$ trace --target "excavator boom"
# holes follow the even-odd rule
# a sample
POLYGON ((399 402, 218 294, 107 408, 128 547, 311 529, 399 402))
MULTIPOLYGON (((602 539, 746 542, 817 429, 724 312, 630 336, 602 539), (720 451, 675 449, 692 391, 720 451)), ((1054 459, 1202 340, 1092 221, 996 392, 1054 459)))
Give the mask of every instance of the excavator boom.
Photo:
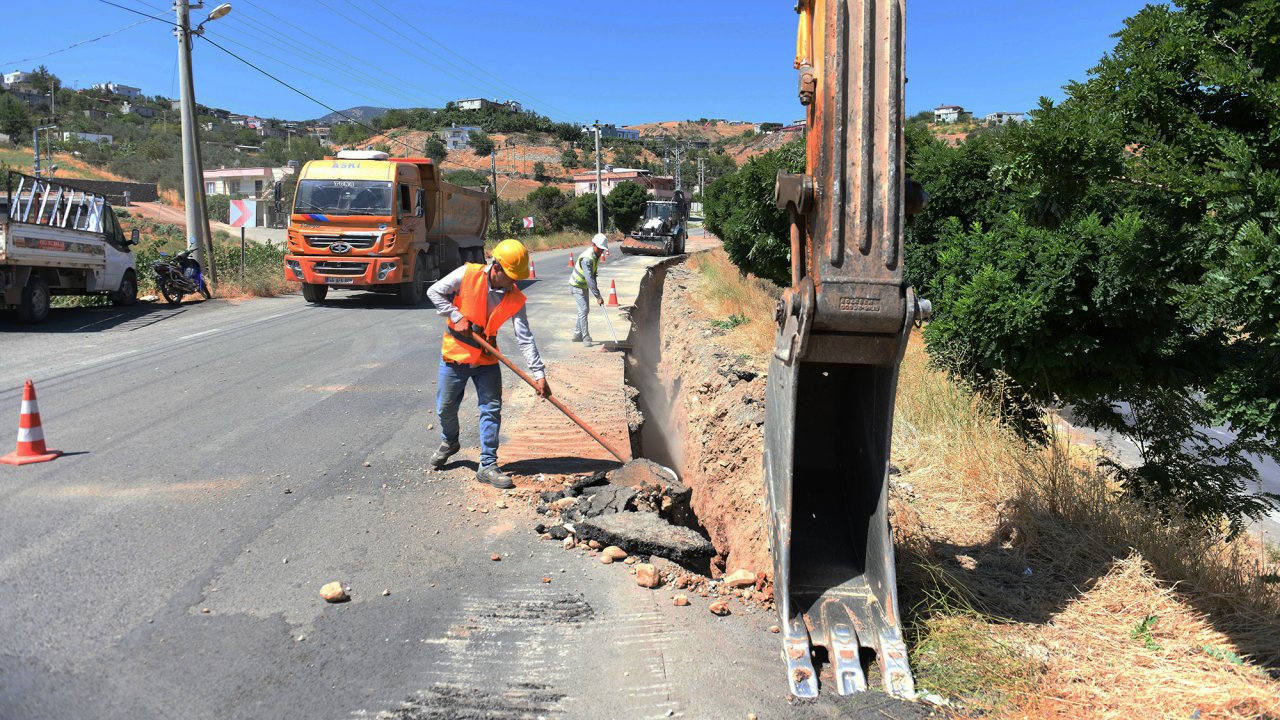
POLYGON ((796 696, 810 697, 818 694, 814 646, 824 647, 841 695, 866 690, 868 664, 874 657, 886 692, 905 698, 915 695, 898 610, 893 546, 887 515, 889 452, 898 370, 920 304, 903 280, 902 247, 905 216, 923 203, 923 193, 903 175, 904 0, 800 0, 796 64, 801 102, 807 107, 807 173, 779 174, 775 199, 791 216, 792 284, 778 306, 778 331, 768 379, 764 460, 776 600, 783 628, 783 650, 790 688, 796 696))

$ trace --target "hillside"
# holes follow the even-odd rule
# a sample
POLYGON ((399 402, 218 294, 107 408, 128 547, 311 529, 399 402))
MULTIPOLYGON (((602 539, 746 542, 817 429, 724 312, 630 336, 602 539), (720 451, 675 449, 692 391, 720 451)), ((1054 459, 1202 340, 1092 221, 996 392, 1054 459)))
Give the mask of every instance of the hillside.
POLYGON ((368 122, 381 116, 391 110, 391 108, 368 106, 358 106, 337 112, 327 114, 314 121, 319 124, 330 124, 337 123, 352 119, 362 122, 368 122))

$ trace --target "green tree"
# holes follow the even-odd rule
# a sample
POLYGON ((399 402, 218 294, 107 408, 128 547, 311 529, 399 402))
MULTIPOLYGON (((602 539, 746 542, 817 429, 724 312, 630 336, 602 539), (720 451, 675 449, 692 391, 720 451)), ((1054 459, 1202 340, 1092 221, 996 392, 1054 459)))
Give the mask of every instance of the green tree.
POLYGON ((494 141, 485 132, 471 132, 468 136, 468 144, 472 149, 476 156, 487 156, 491 154, 495 147, 494 141))
POLYGON ((1280 112, 1280 4, 1185 0, 1177 8, 1152 4, 1127 20, 1115 46, 1059 106, 1043 99, 1032 123, 977 137, 961 149, 923 148, 912 171, 938 201, 919 218, 912 239, 934 256, 935 264, 911 269, 936 312, 926 334, 933 358, 973 384, 988 389, 1013 387, 1034 403, 1070 402, 1079 418, 1135 439, 1143 456, 1141 467, 1115 469, 1127 492, 1166 512, 1191 515, 1211 524, 1225 518, 1237 529, 1267 508, 1267 499, 1246 492, 1255 473, 1241 453, 1275 456, 1280 427, 1280 112), (949 199, 926 168, 936 169, 946 186, 969 196, 964 207, 949 199), (1229 423, 1237 434, 1224 439, 1207 435, 1205 427, 1229 423))
POLYGON ((434 162, 438 164, 443 162, 447 156, 447 150, 444 143, 438 138, 432 137, 425 142, 423 152, 426 157, 431 158, 434 162))
POLYGON ((488 186, 490 182, 489 178, 483 174, 477 171, 469 169, 459 169, 461 170, 448 171, 443 174, 447 182, 466 187, 479 187, 488 186))
POLYGON ((564 149, 560 159, 560 164, 567 170, 578 167, 578 156, 576 150, 571 147, 564 149))
POLYGON ((805 166, 805 149, 803 141, 798 140, 752 159, 739 170, 710 184, 704 195, 705 227, 720 238, 729 257, 739 268, 783 286, 790 285, 789 220, 785 212, 777 208, 773 197, 777 171, 802 172, 805 166))
POLYGON ((533 173, 534 179, 540 182, 545 182, 548 178, 545 161, 536 161, 533 166, 533 173))
POLYGON ((0 131, 10 136, 15 143, 24 142, 30 135, 33 125, 31 116, 27 109, 19 100, 7 93, 2 93, 0 97, 0 131))
POLYGON ((605 198, 605 203, 609 213, 618 229, 623 232, 630 232, 643 214, 645 204, 648 194, 645 188, 636 183, 630 182, 624 182, 617 185, 605 198))
POLYGON ((545 185, 532 191, 526 198, 533 210, 533 214, 537 222, 536 227, 544 229, 556 228, 560 226, 561 220, 560 216, 563 209, 569 202, 569 198, 562 193, 559 188, 549 185, 545 185))
MULTIPOLYGON (((595 232, 597 228, 597 197, 595 193, 588 193, 576 197, 566 205, 560 216, 560 221, 565 226, 585 232, 595 232)), ((607 221, 607 207, 606 209, 606 223, 607 221)))

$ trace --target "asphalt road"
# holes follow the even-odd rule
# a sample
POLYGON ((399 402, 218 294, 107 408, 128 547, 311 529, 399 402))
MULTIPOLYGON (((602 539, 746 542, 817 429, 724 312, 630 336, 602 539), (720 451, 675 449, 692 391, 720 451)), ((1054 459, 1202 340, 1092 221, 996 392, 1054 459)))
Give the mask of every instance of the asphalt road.
MULTIPOLYGON (((35 379, 47 441, 67 455, 51 463, 0 470, 0 718, 658 718, 833 717, 876 710, 890 717, 916 717, 920 707, 889 701, 880 693, 797 704, 786 691, 772 613, 740 611, 727 618, 714 617, 699 597, 690 608, 672 607, 669 591, 639 589, 621 567, 590 562, 532 534, 533 512, 515 502, 506 511, 493 506, 498 492, 477 485, 468 460, 439 475, 423 471, 434 442, 434 382, 442 320, 429 308, 401 308, 380 295, 341 295, 329 305, 312 308, 297 295, 244 302, 192 302, 179 306, 57 310, 48 324, 32 330, 0 315, 0 422, 15 422, 23 378, 35 379), (352 602, 330 606, 318 598, 319 587, 333 579, 352 586, 352 602)), ((539 280, 527 288, 532 303, 564 294, 563 250, 538 260, 539 280)), ((560 329, 535 313, 530 319, 547 355, 563 352, 560 329)), ((470 393, 462 411, 463 446, 477 445, 475 412, 470 393)), ((615 256, 606 267, 636 273, 648 259, 615 256)))

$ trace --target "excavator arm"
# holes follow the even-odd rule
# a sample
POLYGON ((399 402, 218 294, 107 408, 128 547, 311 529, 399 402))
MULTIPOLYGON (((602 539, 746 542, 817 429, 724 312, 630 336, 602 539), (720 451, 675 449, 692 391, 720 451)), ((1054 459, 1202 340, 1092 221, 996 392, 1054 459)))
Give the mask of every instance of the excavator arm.
POLYGON ((808 698, 818 694, 814 646, 824 647, 841 695, 866 690, 870 660, 878 662, 885 691, 904 698, 915 695, 898 609, 893 546, 887 514, 889 452, 898 370, 911 328, 923 308, 902 278, 903 229, 906 217, 924 204, 924 193, 903 173, 904 0, 800 0, 796 63, 801 103, 807 107, 807 172, 778 175, 776 201, 791 217, 792 286, 784 294, 777 311, 778 332, 768 378, 764 461, 776 603, 783 623, 783 652, 791 692, 808 698))

